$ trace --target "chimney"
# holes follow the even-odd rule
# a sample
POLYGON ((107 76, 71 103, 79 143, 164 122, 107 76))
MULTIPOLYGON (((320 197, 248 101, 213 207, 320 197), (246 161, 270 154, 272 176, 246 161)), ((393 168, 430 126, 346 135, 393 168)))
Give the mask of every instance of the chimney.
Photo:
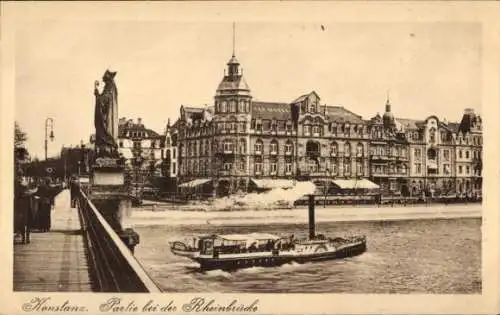
POLYGON ((464 114, 466 115, 470 114, 474 114, 474 109, 472 108, 467 108, 464 110, 464 114))
POLYGON ((142 124, 142 118, 137 118, 137 124, 140 125, 142 124))
POLYGON ((124 125, 126 123, 126 119, 127 118, 123 117, 119 119, 119 125, 124 125))

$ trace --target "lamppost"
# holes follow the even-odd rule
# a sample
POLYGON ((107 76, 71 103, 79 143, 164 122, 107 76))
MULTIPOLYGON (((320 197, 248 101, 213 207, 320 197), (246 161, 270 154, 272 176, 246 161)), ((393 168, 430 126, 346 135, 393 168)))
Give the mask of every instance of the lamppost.
POLYGON ((50 126, 50 139, 52 142, 54 138, 53 127, 53 122, 54 122, 53 118, 48 117, 45 121, 45 139, 44 143, 45 155, 45 160, 47 160, 48 139, 48 127, 50 126), (50 124, 49 123, 50 121, 50 124))

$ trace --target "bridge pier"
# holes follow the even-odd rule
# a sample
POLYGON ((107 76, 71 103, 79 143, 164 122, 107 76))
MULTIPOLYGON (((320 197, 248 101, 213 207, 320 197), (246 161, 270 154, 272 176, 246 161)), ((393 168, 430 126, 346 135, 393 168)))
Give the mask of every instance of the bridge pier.
POLYGON ((128 248, 133 254, 135 247, 140 243, 140 237, 127 223, 127 219, 131 216, 132 206, 131 199, 125 186, 124 173, 124 166, 120 163, 119 159, 113 158, 97 158, 93 170, 89 197, 98 210, 128 248))

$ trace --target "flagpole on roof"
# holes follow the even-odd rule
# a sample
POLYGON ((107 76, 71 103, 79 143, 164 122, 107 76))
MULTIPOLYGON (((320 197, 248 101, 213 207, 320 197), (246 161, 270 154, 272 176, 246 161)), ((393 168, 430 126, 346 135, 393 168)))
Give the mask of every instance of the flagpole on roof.
POLYGON ((235 22, 233 22, 233 44, 232 57, 235 57, 235 22))

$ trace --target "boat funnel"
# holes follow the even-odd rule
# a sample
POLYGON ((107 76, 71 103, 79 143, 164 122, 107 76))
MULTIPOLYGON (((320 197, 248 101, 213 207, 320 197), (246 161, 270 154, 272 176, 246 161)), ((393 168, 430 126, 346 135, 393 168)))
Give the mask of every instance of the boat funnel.
POLYGON ((313 195, 309 195, 308 202, 309 225, 309 239, 311 240, 315 238, 315 196, 313 195))

